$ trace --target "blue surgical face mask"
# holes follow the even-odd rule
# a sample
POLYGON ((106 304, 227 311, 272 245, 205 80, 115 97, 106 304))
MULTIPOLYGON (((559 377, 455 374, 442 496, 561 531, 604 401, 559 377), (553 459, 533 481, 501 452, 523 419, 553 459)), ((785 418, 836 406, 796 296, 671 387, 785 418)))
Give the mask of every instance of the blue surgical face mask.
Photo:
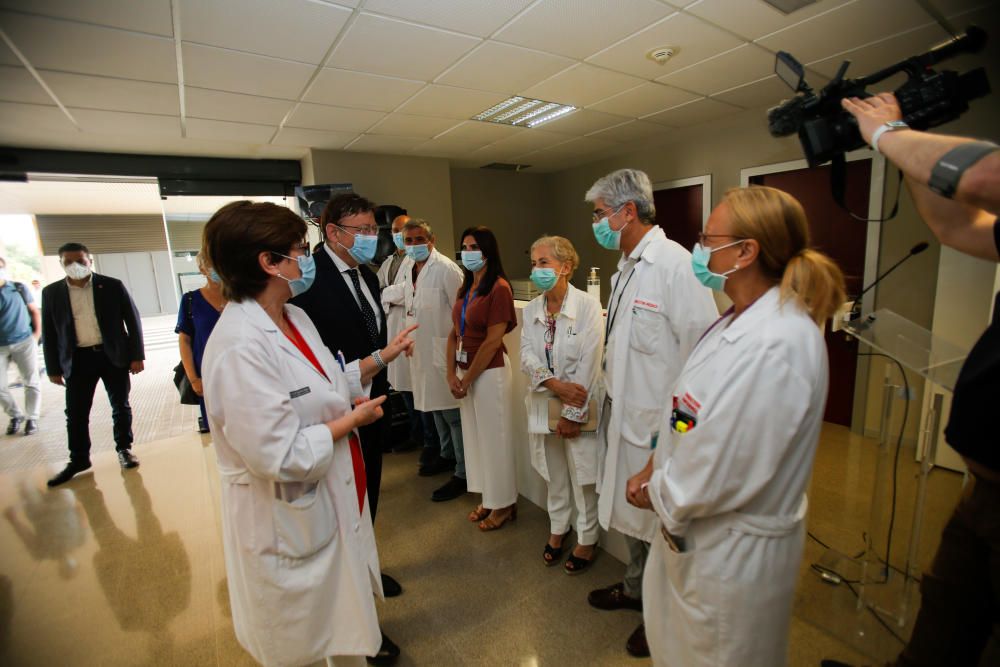
POLYGON ((405 246, 404 238, 402 231, 398 232, 394 232, 392 235, 393 241, 395 245, 398 250, 404 250, 405 246))
POLYGON ((430 254, 430 249, 428 244, 421 244, 417 245, 413 245, 405 246, 406 255, 414 261, 419 263, 427 260, 430 254))
POLYGON ((536 267, 531 270, 530 279, 534 285, 543 291, 548 291, 557 283, 559 276, 553 268, 542 268, 536 267))
POLYGON ((210 281, 217 284, 221 284, 221 278, 214 268, 210 268, 208 277, 210 281))
POLYGON ((353 244, 351 248, 341 245, 355 261, 361 264, 368 264, 374 259, 377 249, 378 235, 372 235, 356 234, 342 227, 340 228, 353 236, 353 244))
POLYGON ((716 273, 711 271, 708 266, 712 253, 716 251, 736 245, 743 242, 743 239, 713 248, 707 248, 696 242, 692 252, 692 266, 694 274, 701 284, 716 291, 722 291, 728 275, 740 269, 739 264, 724 273, 716 273))
POLYGON ((475 272, 480 270, 484 267, 486 262, 481 251, 477 250, 464 250, 461 252, 462 262, 465 268, 470 271, 475 272))
MULTIPOLYGON (((606 216, 592 226, 595 238, 600 245, 605 248, 611 250, 620 250, 621 233, 629 223, 626 223, 620 230, 612 230, 610 226, 609 216, 606 216)), ((610 215, 614 215, 623 208, 620 207, 610 215)))
POLYGON ((314 259, 312 255, 306 256, 292 257, 278 253, 274 253, 283 257, 297 261, 301 273, 301 277, 294 279, 289 279, 279 274, 279 276, 287 281, 293 298, 305 292, 311 287, 314 281, 316 272, 314 259))

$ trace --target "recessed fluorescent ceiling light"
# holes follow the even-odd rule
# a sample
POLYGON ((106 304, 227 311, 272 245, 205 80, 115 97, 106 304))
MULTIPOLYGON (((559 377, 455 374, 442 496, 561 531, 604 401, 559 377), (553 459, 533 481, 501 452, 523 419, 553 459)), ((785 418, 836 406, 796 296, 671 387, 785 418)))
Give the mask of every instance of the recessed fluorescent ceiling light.
POLYGON ((473 120, 523 127, 535 127, 549 121, 575 111, 577 107, 519 96, 515 96, 503 101, 484 111, 474 116, 473 120))

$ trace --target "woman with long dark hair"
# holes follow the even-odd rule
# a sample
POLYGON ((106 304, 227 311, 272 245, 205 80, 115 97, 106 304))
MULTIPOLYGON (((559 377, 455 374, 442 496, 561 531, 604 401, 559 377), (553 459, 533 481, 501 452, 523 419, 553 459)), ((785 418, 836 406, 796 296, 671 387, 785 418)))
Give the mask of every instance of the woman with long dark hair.
POLYGON ((515 518, 517 497, 515 455, 510 424, 511 396, 511 368, 502 337, 516 327, 516 316, 512 291, 504 272, 495 235, 487 227, 467 228, 461 235, 462 263, 465 269, 464 280, 453 309, 454 327, 449 335, 447 353, 447 380, 452 393, 460 401, 467 479, 467 490, 482 493, 482 501, 467 517, 483 531, 496 530, 515 518))

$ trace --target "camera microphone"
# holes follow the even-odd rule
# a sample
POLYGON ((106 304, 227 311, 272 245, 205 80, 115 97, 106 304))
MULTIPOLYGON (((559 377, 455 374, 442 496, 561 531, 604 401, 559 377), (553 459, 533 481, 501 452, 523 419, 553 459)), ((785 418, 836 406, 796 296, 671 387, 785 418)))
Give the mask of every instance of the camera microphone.
POLYGON ((899 260, 867 286, 861 292, 852 303, 849 321, 855 321, 860 315, 860 301, 862 296, 878 284, 903 263, 912 257, 925 251, 930 245, 926 242, 919 242, 910 249, 909 253, 899 260))

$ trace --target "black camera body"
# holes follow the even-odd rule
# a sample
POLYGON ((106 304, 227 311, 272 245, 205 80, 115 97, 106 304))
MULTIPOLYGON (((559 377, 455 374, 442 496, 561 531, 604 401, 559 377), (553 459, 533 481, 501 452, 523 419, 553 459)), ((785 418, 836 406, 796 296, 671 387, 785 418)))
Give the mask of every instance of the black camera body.
POLYGON ((796 93, 796 97, 768 110, 769 132, 776 137, 797 133, 810 167, 820 165, 838 156, 866 145, 860 134, 855 118, 842 109, 841 102, 844 98, 871 96, 865 88, 900 72, 905 72, 909 79, 894 92, 899 103, 904 121, 912 128, 922 130, 937 126, 957 118, 968 110, 968 101, 990 94, 990 89, 984 68, 978 68, 962 74, 952 71, 934 71, 932 65, 961 53, 980 51, 986 41, 986 32, 971 26, 962 37, 952 40, 921 55, 915 56, 870 75, 854 79, 843 79, 850 61, 843 63, 833 80, 816 95, 804 80, 804 67, 787 52, 777 52, 775 71, 796 93))

